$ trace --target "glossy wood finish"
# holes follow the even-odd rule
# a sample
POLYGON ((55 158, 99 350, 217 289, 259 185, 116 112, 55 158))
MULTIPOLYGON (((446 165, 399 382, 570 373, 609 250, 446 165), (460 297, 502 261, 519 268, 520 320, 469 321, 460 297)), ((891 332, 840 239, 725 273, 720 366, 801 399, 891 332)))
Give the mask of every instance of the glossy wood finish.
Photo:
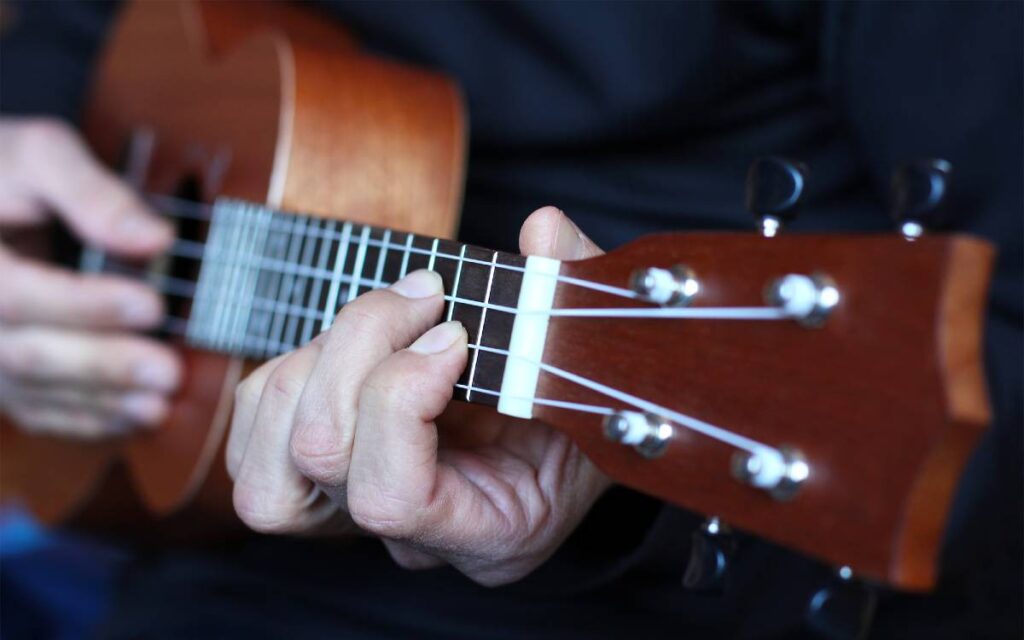
MULTIPOLYGON (((204 200, 226 195, 344 219, 371 221, 424 234, 450 238, 457 226, 464 162, 465 133, 461 100, 453 84, 442 76, 359 54, 350 35, 305 10, 281 4, 237 2, 140 2, 126 6, 103 54, 85 121, 85 133, 99 156, 116 167, 133 132, 155 136, 144 187, 151 192, 173 193, 186 178, 198 180, 204 200)), ((143 503, 158 514, 176 512, 192 501, 222 512, 230 509, 223 481, 200 493, 211 474, 224 481, 220 451, 230 413, 231 392, 244 367, 223 356, 180 347, 186 366, 185 383, 167 423, 157 432, 90 446, 50 439, 29 439, 5 425, 2 472, 3 498, 23 501, 50 523, 62 520, 84 507, 116 457, 121 456, 143 503), (47 473, 39 468, 40 461, 51 469, 72 469, 73 474, 47 473)))
MULTIPOLYGON (((731 447, 680 428, 662 459, 645 460, 630 448, 609 443, 603 436, 600 417, 544 407, 538 417, 569 432, 602 469, 619 481, 838 565, 848 564, 860 575, 913 590, 932 585, 938 549, 955 483, 976 439, 988 421, 988 404, 978 367, 980 324, 992 255, 988 244, 962 237, 930 237, 911 243, 896 236, 787 236, 771 239, 739 234, 694 234, 647 237, 606 256, 563 266, 563 274, 624 286, 636 265, 667 267, 685 263, 701 277, 702 291, 693 306, 759 306, 767 282, 786 273, 825 272, 836 280, 843 300, 823 327, 814 329, 788 321, 553 318, 544 361, 773 446, 796 446, 807 456, 812 474, 795 499, 782 503, 735 480, 730 473, 731 447)), ((550 375, 543 375, 537 396, 621 408, 620 403, 550 375)), ((555 307, 635 306, 639 304, 563 283, 555 307)))

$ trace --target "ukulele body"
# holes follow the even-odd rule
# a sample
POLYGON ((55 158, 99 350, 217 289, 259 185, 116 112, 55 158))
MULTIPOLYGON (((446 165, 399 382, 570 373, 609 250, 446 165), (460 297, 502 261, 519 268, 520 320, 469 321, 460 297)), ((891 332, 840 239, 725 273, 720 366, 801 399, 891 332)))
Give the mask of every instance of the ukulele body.
MULTIPOLYGON (((453 83, 442 76, 361 55, 351 37, 327 20, 283 4, 185 1, 135 3, 125 7, 100 62, 84 123, 84 133, 98 156, 146 193, 192 196, 208 203, 223 195, 333 218, 371 223, 438 237, 451 237, 457 225, 464 170, 465 130, 461 100, 453 83)), ((231 523, 230 487, 223 461, 223 447, 231 415, 234 386, 253 364, 178 344, 186 372, 169 417, 159 430, 94 443, 26 435, 4 423, 0 482, 4 501, 21 502, 44 522, 139 522, 140 511, 163 517, 201 510, 204 525, 231 523), (39 473, 38 460, 47 460, 53 473, 39 473)))

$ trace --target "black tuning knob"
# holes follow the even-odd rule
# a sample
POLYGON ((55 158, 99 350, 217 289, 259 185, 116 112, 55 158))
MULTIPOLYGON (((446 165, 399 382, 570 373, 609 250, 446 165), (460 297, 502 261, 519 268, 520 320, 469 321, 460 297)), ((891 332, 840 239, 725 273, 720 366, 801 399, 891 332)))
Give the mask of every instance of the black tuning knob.
POLYGON ((909 239, 917 238, 922 234, 926 225, 933 228, 941 227, 944 222, 944 206, 952 172, 952 164, 942 159, 922 159, 902 165, 894 171, 891 190, 891 214, 905 236, 909 239))
POLYGON ((806 615, 807 626, 818 637, 829 640, 857 640, 868 636, 877 603, 877 594, 872 588, 853 578, 848 568, 844 567, 833 581, 816 592, 809 603, 806 615))
POLYGON ((706 593, 720 593, 724 591, 730 562, 736 546, 735 540, 729 529, 716 518, 711 518, 692 534, 690 558, 683 579, 684 588, 706 593))
POLYGON ((806 184, 807 169, 804 164, 779 157, 759 158, 751 165, 747 175, 746 188, 746 207, 757 219, 763 234, 770 237, 775 235, 782 226, 794 218, 806 184))

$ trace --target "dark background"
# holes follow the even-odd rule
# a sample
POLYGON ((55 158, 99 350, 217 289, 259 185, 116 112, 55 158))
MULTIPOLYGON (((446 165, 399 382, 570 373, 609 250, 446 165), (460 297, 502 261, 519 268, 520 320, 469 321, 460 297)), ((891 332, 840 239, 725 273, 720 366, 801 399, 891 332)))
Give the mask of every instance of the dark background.
MULTIPOLYGON (((369 49, 400 60, 437 68, 457 78, 465 93, 473 129, 461 240, 512 250, 523 217, 541 204, 558 204, 604 248, 613 248, 643 233, 669 229, 752 229, 752 218, 742 209, 744 171, 755 157, 777 154, 799 158, 810 166, 809 193, 793 231, 894 230, 886 208, 890 172, 901 162, 926 156, 948 158, 955 168, 948 229, 975 233, 997 244, 999 253, 986 326, 986 360, 995 419, 969 464, 947 532, 940 588, 930 597, 882 594, 874 628, 876 637, 1022 637, 1022 577, 1022 236, 1022 151, 1022 6, 1021 2, 671 3, 318 3, 325 16, 341 18, 369 49)), ((832 570, 756 539, 742 538, 728 593, 717 598, 690 594, 679 585, 696 516, 622 489, 610 492, 555 558, 525 581, 498 589, 482 589, 449 570, 412 574, 396 569, 376 543, 367 540, 345 550, 262 538, 217 554, 183 550, 132 558, 102 630, 112 637, 320 634, 378 637, 624 637, 793 637, 803 633, 803 612, 810 597, 829 577, 832 570)), ((55 113, 74 120, 79 111, 92 60, 116 5, 90 2, 5 2, 0 50, 0 113, 55 113)), ((13 615, 7 570, 3 614, 8 630, 13 615)), ((45 623, 46 612, 26 625, 45 623)))

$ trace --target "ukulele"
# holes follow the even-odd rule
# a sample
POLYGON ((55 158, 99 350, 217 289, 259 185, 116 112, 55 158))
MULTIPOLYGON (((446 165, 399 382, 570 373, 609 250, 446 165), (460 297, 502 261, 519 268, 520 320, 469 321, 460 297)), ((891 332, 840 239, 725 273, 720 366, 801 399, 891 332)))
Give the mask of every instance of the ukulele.
POLYGON ((627 486, 710 516, 709 536, 729 526, 769 539, 867 579, 902 589, 921 590, 933 586, 941 536, 957 479, 989 417, 980 353, 981 322, 993 251, 980 239, 924 234, 917 215, 936 204, 950 172, 942 161, 911 164, 897 175, 897 210, 904 215, 902 234, 810 235, 781 233, 806 179, 801 166, 778 159, 759 160, 750 170, 748 206, 760 217, 761 233, 669 233, 645 237, 600 257, 571 263, 509 254, 453 242, 464 170, 465 126, 459 92, 446 77, 361 54, 348 35, 309 14, 276 3, 138 2, 125 8, 101 61, 83 129, 94 148, 178 224, 178 238, 167 255, 146 265, 128 264, 89 246, 81 252, 81 269, 142 277, 166 294, 169 314, 163 330, 186 362, 185 382, 166 424, 159 430, 90 444, 30 436, 4 425, 2 484, 5 498, 21 500, 47 522, 62 522, 101 498, 112 475, 126 478, 137 503, 159 518, 190 511, 226 516, 232 512, 222 453, 235 384, 259 361, 293 349, 329 327, 341 305, 421 267, 441 274, 446 294, 445 318, 462 321, 470 338, 469 362, 454 391, 454 400, 484 405, 508 416, 540 420, 566 433, 608 475, 627 486))

